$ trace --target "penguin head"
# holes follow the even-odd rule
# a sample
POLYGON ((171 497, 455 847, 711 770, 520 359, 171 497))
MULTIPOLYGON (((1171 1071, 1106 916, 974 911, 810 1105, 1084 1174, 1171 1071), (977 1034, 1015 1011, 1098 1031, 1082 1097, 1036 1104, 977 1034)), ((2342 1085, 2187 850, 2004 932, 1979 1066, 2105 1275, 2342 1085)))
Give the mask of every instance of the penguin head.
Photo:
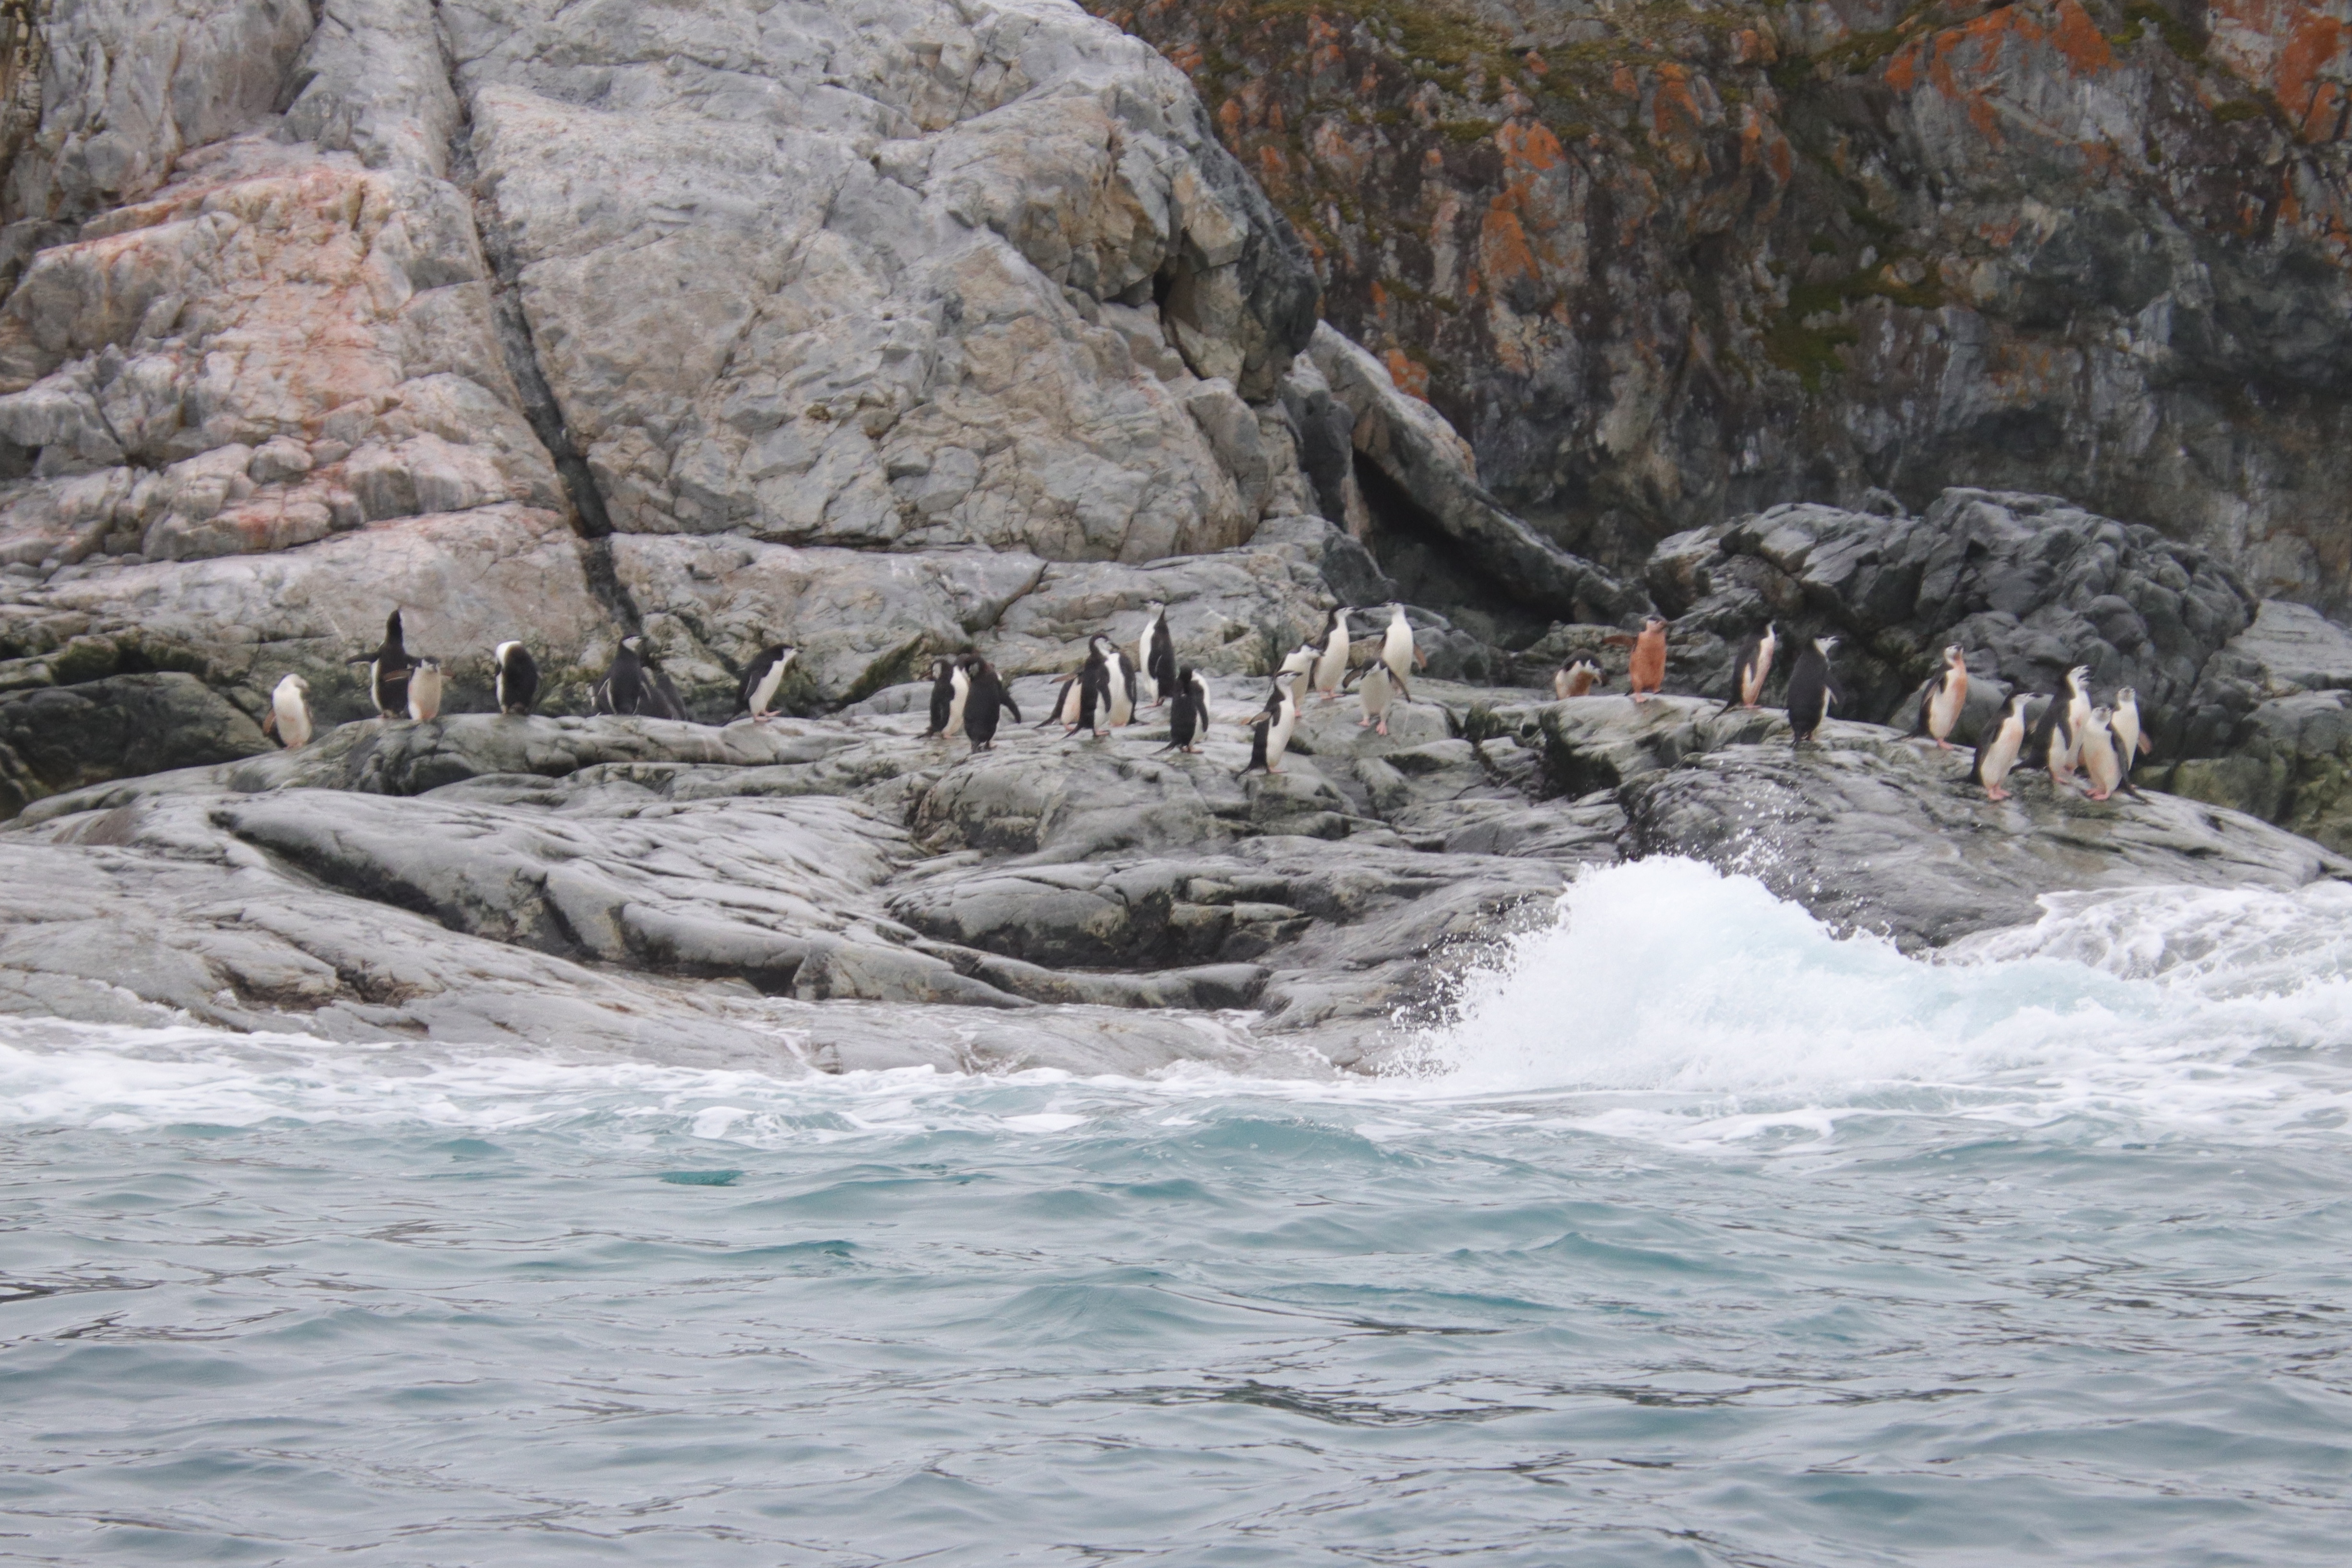
POLYGON ((2086 690, 2091 670, 2089 665, 2076 665, 2069 671, 2066 678, 2070 690, 2079 695, 2086 690))
POLYGON ((1814 647, 1822 656, 1827 657, 1838 644, 1841 640, 1837 634, 1830 634, 1814 639, 1814 647))
POLYGON ((619 643, 619 647, 634 655, 638 654, 643 648, 643 639, 640 635, 633 633, 623 636, 619 643))
POLYGON ((2136 690, 2132 687, 2127 685, 2117 688, 2115 697, 2115 707, 2119 710, 2126 706, 2137 707, 2136 690))
POLYGON ((386 636, 388 641, 396 643, 403 639, 403 619, 401 611, 396 608, 387 616, 386 628, 386 636))
POLYGON ((1654 613, 1645 618, 1643 628, 1644 632, 1663 630, 1668 623, 1664 617, 1654 613))
POLYGON ((1944 651, 1944 657, 1948 665, 1958 667, 1965 663, 1964 652, 1960 644, 1955 643, 1948 645, 1944 651))
POLYGON ((515 641, 507 641, 497 644, 494 650, 494 662, 502 665, 508 662, 515 651, 521 647, 521 643, 515 641))
POLYGON ((277 685, 279 691, 289 691, 297 695, 307 695, 309 689, 307 682, 299 674, 289 674, 277 685))
POLYGON ((2096 706, 2091 711, 2090 721, 2094 727, 2103 727, 2108 725, 2112 716, 2112 711, 2105 706, 2096 706))
POLYGON ((415 667, 420 671, 438 674, 441 668, 436 659, 427 657, 417 659, 415 667))
POLYGON ((1159 601, 1150 601, 1146 607, 1147 617, 1155 622, 1164 617, 1165 602, 1159 601))

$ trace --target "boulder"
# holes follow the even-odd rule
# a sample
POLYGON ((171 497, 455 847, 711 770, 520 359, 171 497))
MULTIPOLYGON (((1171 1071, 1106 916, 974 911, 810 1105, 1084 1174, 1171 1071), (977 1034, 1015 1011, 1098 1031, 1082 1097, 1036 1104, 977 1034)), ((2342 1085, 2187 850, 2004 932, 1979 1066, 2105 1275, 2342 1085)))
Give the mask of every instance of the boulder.
POLYGON ((0 819, 14 815, 33 800, 107 779, 226 761, 270 750, 271 744, 253 719, 193 676, 180 672, 111 676, 70 686, 37 686, 0 695, 0 819))

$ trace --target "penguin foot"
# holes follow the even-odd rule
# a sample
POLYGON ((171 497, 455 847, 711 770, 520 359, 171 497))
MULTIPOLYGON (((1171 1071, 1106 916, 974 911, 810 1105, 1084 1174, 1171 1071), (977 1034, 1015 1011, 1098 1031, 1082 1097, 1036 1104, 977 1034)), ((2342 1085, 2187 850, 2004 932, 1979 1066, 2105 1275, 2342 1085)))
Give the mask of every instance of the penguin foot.
POLYGON ((1938 737, 1936 742, 1939 750, 1948 751, 1952 749, 1948 742, 1942 738, 1938 737))
POLYGON ((1390 732, 1384 719, 1376 727, 1376 734, 1382 737, 1388 736, 1390 732))
POLYGON ((2002 789, 1988 787, 1986 793, 1989 800, 1997 801, 2005 801, 2011 798, 2009 792, 2002 789))

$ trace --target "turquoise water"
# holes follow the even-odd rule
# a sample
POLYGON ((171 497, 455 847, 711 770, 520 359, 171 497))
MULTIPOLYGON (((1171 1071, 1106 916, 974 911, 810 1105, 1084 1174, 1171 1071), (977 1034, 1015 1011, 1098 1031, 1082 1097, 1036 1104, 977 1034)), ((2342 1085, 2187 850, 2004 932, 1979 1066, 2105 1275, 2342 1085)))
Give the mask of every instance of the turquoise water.
POLYGON ((1839 940, 1751 884, 1668 862, 1605 873, 1571 894, 1560 925, 1507 952, 1405 1075, 1374 1083, 956 1079, 920 1072, 825 1079, 0 1021, 0 1559, 62 1563, 2336 1563, 2352 1523, 2351 908, 2332 891, 2087 899, 1940 966, 1839 940))

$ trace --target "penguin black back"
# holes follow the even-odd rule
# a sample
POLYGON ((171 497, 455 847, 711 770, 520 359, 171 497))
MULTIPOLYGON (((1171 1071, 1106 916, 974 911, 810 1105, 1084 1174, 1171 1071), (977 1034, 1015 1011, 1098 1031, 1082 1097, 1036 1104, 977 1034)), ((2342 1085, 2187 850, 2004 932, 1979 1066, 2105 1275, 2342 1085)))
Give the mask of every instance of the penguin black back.
POLYGON ((1001 709, 1009 711, 1017 723, 1021 714, 992 665, 976 654, 965 654, 961 662, 970 680, 964 712, 964 729, 973 752, 992 748, 992 742, 999 725, 1001 709))
POLYGON ((1786 695, 1787 712, 1792 733, 1792 746, 1802 745, 1812 737, 1840 695, 1832 674, 1828 654, 1839 639, 1825 637, 1808 643, 1798 655, 1790 670, 1786 695))
POLYGON ((2047 768, 2053 744, 2062 747, 2071 745, 2072 732, 2066 711, 2068 705, 2063 695, 2045 697, 2043 711, 2029 731, 2020 759, 2021 765, 2029 768, 2047 768))
POLYGON ((1167 699, 1172 688, 1181 684, 1182 678, 1179 672, 1163 610, 1153 624, 1149 640, 1149 664, 1145 672, 1150 678, 1157 692, 1163 700, 1167 699))
POLYGON ((1164 749, 1191 753, 1200 727, 1199 695, 1194 685, 1194 672, 1188 666, 1161 689, 1169 706, 1170 743, 1164 749))
POLYGON ((797 650, 783 644, 774 644, 761 650, 747 666, 739 685, 736 713, 750 713, 755 717, 764 717, 772 708, 778 690, 785 674, 797 657, 797 650))
POLYGON ((526 646, 517 640, 499 643, 495 653, 495 694, 500 712, 511 716, 527 716, 534 706, 539 685, 539 671, 526 646))
POLYGON ((384 638, 375 652, 348 661, 352 664, 367 664, 370 667, 371 695, 381 714, 386 716, 406 716, 408 710, 408 683, 415 663, 405 650, 402 612, 396 607, 387 617, 384 638))
POLYGON ((956 667, 955 661, 944 657, 933 661, 930 671, 933 685, 929 701, 929 725, 925 734, 926 739, 945 734, 953 706, 953 673, 956 667))

